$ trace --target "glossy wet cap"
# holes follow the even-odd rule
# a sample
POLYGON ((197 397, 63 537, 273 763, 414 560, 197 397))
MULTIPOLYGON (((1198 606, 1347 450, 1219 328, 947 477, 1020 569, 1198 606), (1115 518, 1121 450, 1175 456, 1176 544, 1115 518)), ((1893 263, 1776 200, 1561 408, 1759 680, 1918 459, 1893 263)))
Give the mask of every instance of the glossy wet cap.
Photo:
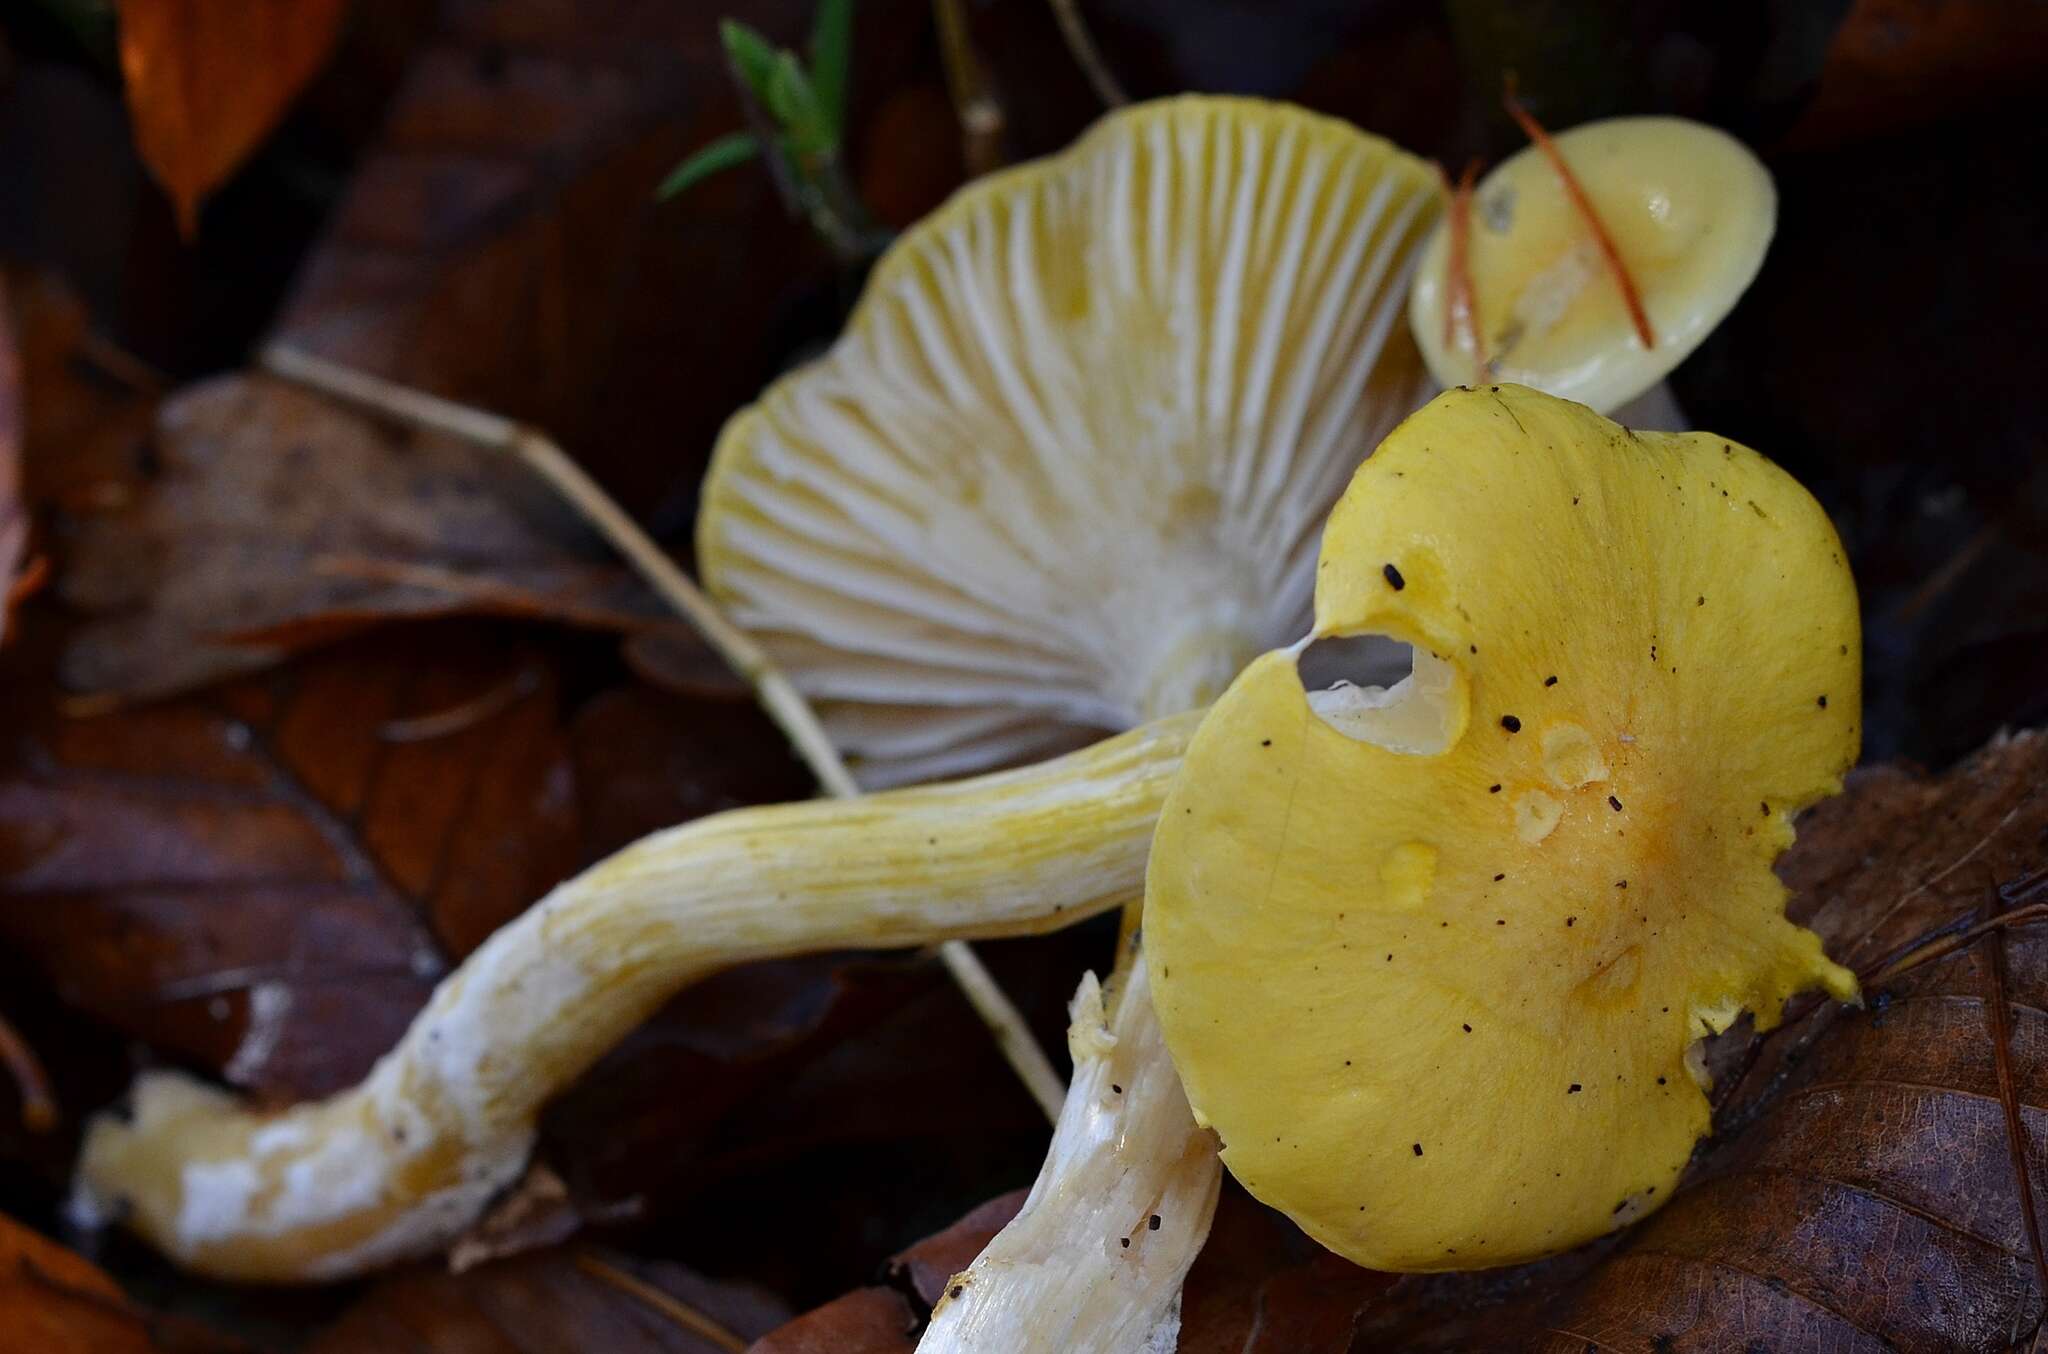
POLYGON ((1246 1187, 1340 1254, 1377 1269, 1430 1270, 1502 1265, 1565 1249, 1634 1219, 1668 1198, 1710 1116, 1687 1051, 1749 1010, 1767 1029, 1789 995, 1814 986, 1851 998, 1855 981, 1783 914, 1787 892, 1771 871, 1799 808, 1837 790, 1859 744, 1859 633, 1855 590, 1827 516, 1794 480, 1753 451, 1709 434, 1635 434, 1578 405, 1519 387, 1448 391, 1400 426, 1360 470, 1326 528, 1316 595, 1317 636, 1389 635, 1416 646, 1415 674, 1390 692, 1348 686, 1305 692, 1293 649, 1256 659, 1206 717, 1163 814, 1149 868, 1145 929, 1160 1016, 1196 1114, 1222 1135, 1225 1161, 1246 1187))
POLYGON ((1481 370, 1462 326, 1445 326, 1450 294, 1451 231, 1440 224, 1424 252, 1410 300, 1411 328, 1432 372, 1443 386, 1515 381, 1610 412, 1645 392, 1695 350, 1754 280, 1775 229, 1777 195, 1769 172, 1743 144, 1707 125, 1669 117, 1629 117, 1584 124, 1552 138, 1605 226, 1639 291, 1655 343, 1646 349, 1583 216, 1573 205, 1555 169, 1534 144, 1502 163, 1483 179, 1474 194, 1469 229, 1469 265, 1477 318, 1490 366, 1481 370))

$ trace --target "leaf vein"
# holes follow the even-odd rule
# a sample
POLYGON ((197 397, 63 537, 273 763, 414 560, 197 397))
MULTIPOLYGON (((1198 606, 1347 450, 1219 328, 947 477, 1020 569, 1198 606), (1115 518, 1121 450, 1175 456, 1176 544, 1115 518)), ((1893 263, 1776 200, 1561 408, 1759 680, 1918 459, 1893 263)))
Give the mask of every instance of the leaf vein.
POLYGON ((1638 1256, 1663 1257, 1682 1264, 1689 1263, 1721 1269, 1741 1277, 1775 1294, 1782 1293, 1797 1299, 1804 1305, 1831 1318, 1885 1348, 1893 1348, 1892 1342, 1822 1299, 1802 1291, 1782 1279, 1773 1280, 1731 1260, 1715 1256, 1695 1255, 1653 1247, 1633 1249, 1616 1263, 1638 1256))

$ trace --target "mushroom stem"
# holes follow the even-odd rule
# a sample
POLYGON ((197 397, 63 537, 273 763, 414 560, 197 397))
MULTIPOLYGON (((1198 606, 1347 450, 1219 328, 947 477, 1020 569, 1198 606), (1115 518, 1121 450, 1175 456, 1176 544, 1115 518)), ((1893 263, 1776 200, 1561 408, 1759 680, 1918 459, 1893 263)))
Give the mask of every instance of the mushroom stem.
MULTIPOLYGON (((510 453, 522 460, 589 521, 659 595, 685 617, 728 665, 754 688, 759 703, 782 730, 828 796, 855 797, 861 792, 810 705, 756 641, 730 620, 617 503, 547 435, 495 413, 457 404, 279 343, 264 348, 260 361, 265 370, 314 390, 421 428, 447 434, 483 448, 510 453)), ((1050 1119, 1058 1119, 1065 1087, 1019 1012, 966 943, 951 940, 940 947, 940 959, 995 1039, 1006 1060, 1050 1119)))
POLYGON ((1206 1238, 1220 1188, 1220 1163, 1214 1134, 1196 1125, 1162 1037, 1144 960, 1140 953, 1122 976, 1112 1003, 1091 974, 1085 976, 1073 1002, 1069 1041, 1076 1073, 1047 1158, 1022 1210, 962 1273, 950 1280, 918 1348, 921 1354, 949 1354, 953 1351, 1056 1349, 1081 1354, 1113 1354, 1175 1347, 1182 1282, 1206 1238))
POLYGON ((90 1127, 81 1160, 78 1207, 84 1218, 119 1218, 185 1267, 222 1278, 261 1281, 331 1280, 439 1249, 465 1228, 524 1165, 542 1106, 680 989, 732 964, 830 948, 885 948, 1046 932, 1136 897, 1159 808, 1198 717, 1187 714, 1023 770, 846 801, 813 801, 728 812, 651 835, 567 882, 494 936, 441 985, 405 1037, 361 1085, 327 1100, 268 1115, 181 1074, 156 1072, 137 1081, 128 1117, 103 1116, 90 1127))
POLYGON ((1140 660, 1133 670, 1132 726, 1211 704, 1243 667, 1260 651, 1259 640, 1246 628, 1223 623, 1195 628, 1150 661, 1140 660))

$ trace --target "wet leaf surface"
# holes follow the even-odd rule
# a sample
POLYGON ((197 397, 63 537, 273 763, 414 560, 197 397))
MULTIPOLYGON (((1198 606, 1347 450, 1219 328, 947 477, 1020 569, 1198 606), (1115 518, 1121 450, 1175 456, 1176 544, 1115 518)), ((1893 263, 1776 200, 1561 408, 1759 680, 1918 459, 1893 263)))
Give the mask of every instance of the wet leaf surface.
POLYGON ((748 1354, 901 1354, 914 1349, 915 1333, 923 1320, 903 1294, 890 1288, 870 1287, 853 1291, 788 1323, 748 1347, 748 1354))
POLYGON ((317 1094, 354 1081, 398 1035, 446 964, 575 863, 575 823, 552 676, 529 649, 475 635, 405 636, 194 699, 89 719, 69 719, 15 673, 0 781, 0 933, 77 1007, 249 1087, 280 1094, 317 1094), (392 722, 460 707, 522 670, 535 675, 517 701, 443 737, 402 742, 386 736, 392 722))
POLYGON ((279 1094, 315 1094, 352 1082, 391 1044, 443 970, 575 868, 653 827, 752 801, 800 794, 805 784, 756 711, 626 692, 598 698, 572 720, 559 658, 502 626, 471 623, 394 630, 195 697, 87 718, 68 717, 38 684, 27 653, 1 671, 16 718, 0 751, 0 937, 79 1008, 251 1088, 279 1094))
POLYGON ((90 620, 69 634, 61 674, 67 688, 111 705, 186 691, 392 622, 450 616, 496 616, 626 635, 628 661, 641 679, 690 697, 751 698, 710 649, 605 552, 538 479, 509 457, 443 437, 414 434, 265 376, 227 378, 186 390, 160 407, 162 378, 97 335, 74 293, 48 272, 18 270, 11 295, 26 369, 38 395, 27 412, 27 498, 50 517, 61 596, 90 620))
POLYGON ((597 629, 632 630, 663 617, 650 596, 599 559, 580 527, 534 477, 508 458, 445 438, 404 432, 270 377, 227 377, 182 392, 162 406, 143 473, 122 508, 80 516, 60 574, 63 599, 93 618, 68 642, 60 678, 72 690, 126 700, 171 694, 274 664, 287 654, 394 620, 458 614, 523 616, 597 629))
MULTIPOLYGON (((273 336, 322 355, 542 426, 629 503, 648 511, 690 499, 719 424, 773 374, 773 335, 831 275, 824 251, 782 213, 762 175, 727 174, 691 193, 687 211, 655 203, 654 187, 686 152, 739 125, 712 14, 690 6, 653 6, 618 0, 568 7, 532 0, 450 6, 392 99, 381 139, 364 161, 282 313, 273 336)), ((899 3, 862 16, 861 80, 884 82, 897 58, 869 39, 899 3)), ((749 6, 748 18, 779 37, 803 32, 809 4, 777 1, 749 6)))

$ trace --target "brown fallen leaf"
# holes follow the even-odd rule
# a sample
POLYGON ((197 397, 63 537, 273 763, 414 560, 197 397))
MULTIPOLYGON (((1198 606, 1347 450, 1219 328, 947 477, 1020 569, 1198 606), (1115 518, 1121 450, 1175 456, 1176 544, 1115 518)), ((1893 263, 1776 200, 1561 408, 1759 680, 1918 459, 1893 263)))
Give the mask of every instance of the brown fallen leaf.
POLYGON ((686 697, 751 702, 755 696, 748 684, 685 623, 679 621, 652 625, 628 635, 621 652, 627 664, 643 681, 668 692, 686 697))
MULTIPOLYGON (((0 661, 0 692, 11 717, 0 743, 0 946, 47 980, 72 1006, 237 1083, 280 1096, 317 1094, 354 1081, 395 1040, 451 958, 459 958, 573 870, 648 830, 745 803, 801 796, 808 782, 764 717, 748 706, 683 700, 634 687, 596 696, 571 715, 560 672, 615 674, 606 651, 537 650, 519 628, 452 620, 395 628, 206 693, 83 719, 65 717, 48 687, 54 617, 41 608, 23 646, 0 661)), ((724 1013, 729 1024, 749 1029, 746 1002, 724 1013)))
POLYGON ((196 234, 199 205, 256 149, 326 59, 338 35, 348 0, 117 0, 120 59, 137 146, 145 163, 173 200, 181 230, 188 240, 196 234))
MULTIPOLYGON (((33 576, 17 579, 29 525, 21 481, 22 426, 20 366, 8 317, 8 295, 0 285, 0 644, 5 642, 22 585, 33 581, 33 576)), ((46 1131, 55 1124, 58 1111, 38 1056, 8 1021, 6 1011, 0 1008, 0 1073, 4 1073, 18 1102, 20 1121, 30 1131, 46 1131)))
POLYGON ((23 1354, 222 1354, 237 1346, 185 1320, 162 1317, 132 1303, 111 1277, 77 1254, 0 1215, 0 1350, 23 1354))
MULTIPOLYGON (((52 650, 70 630, 39 603, 27 643, 0 655, 7 722, 0 745, 0 948, 87 1011, 169 1052, 276 1095, 318 1092, 355 1079, 401 1030, 449 956, 464 953, 569 871, 638 832, 714 808, 801 793, 805 784, 753 710, 649 697, 590 729, 665 758, 581 804, 557 668, 576 652, 556 643, 545 654, 499 627, 407 628, 205 696, 80 721, 62 718, 51 691, 52 650)), ((491 492, 473 512, 465 490, 485 475, 466 448, 442 456, 271 381, 276 394, 215 396, 252 416, 246 427, 209 426, 197 469, 149 455, 144 436, 156 400, 152 375, 94 339, 76 300, 46 277, 16 275, 12 295, 38 397, 29 405, 29 491, 59 521, 58 546, 77 565, 83 543, 103 539, 115 555, 135 544, 123 525, 161 532, 163 548, 206 563, 201 582, 230 591, 252 581, 275 610, 161 579, 191 625, 251 627, 268 618, 317 629, 337 590, 383 621, 382 603, 530 613, 502 575, 487 578, 484 598, 413 570, 313 575, 310 594, 290 571, 251 581, 223 562, 235 552, 302 551, 282 527, 335 530, 351 503, 376 524, 369 544, 390 546, 410 527, 432 534, 416 496, 396 506, 368 502, 349 484, 326 497, 281 470, 292 439, 263 443, 267 413, 304 408, 314 426, 299 454, 337 442, 328 474, 384 457, 373 481, 459 505, 447 525, 469 546, 528 541, 526 520, 491 492), (240 478, 207 480, 205 466, 240 478)), ((104 625, 110 648, 144 677, 197 681, 246 656, 230 644, 199 654, 156 604, 104 625)), ((79 582, 103 573, 110 596, 137 577, 85 549, 79 582)), ((579 756, 609 777, 604 749, 579 756)), ((576 681, 617 680, 603 663, 576 681)))
MULTIPOLYGON (((29 720, 0 753, 0 934, 8 951, 87 1011, 172 1053, 278 1096, 316 1093, 355 1077, 404 1025, 449 955, 464 953, 571 869, 647 831, 711 811, 804 794, 810 782, 754 709, 623 688, 588 701, 572 726, 554 673, 567 660, 580 687, 619 676, 600 649, 537 651, 503 628, 410 626, 199 697, 82 720, 63 719, 50 702, 43 658, 55 618, 42 610, 42 646, 5 664, 9 708, 29 720)), ((82 315, 61 308, 47 330, 46 386, 64 398, 37 406, 59 414, 38 440, 46 499, 68 519, 112 523, 162 514, 166 531, 194 536, 158 487, 178 474, 160 458, 155 482, 141 477, 129 401, 94 401, 106 373, 81 358, 82 315), (90 472, 62 454, 67 446, 92 448, 90 472)), ((486 575, 458 590, 440 565, 355 573, 375 586, 419 586, 473 611, 496 605, 512 585, 486 575)), ((722 1017, 740 1042, 759 1026, 752 1002, 735 1001, 722 1017)), ((239 448, 255 465, 240 488, 269 486, 263 447, 251 436, 239 448)), ((313 629, 347 614, 329 610, 297 623, 313 629)), ((670 663, 687 663, 687 645, 669 642, 670 663)))
POLYGON ((146 443, 162 388, 162 379, 142 363, 99 338, 77 293, 56 274, 43 270, 0 268, 6 289, 6 314, 17 340, 23 384, 34 392, 22 413, 22 485, 30 511, 75 514, 112 509, 129 503, 142 485, 146 443))
MULTIPOLYGON (((271 339, 541 427, 663 537, 682 538, 718 427, 810 343, 829 337, 849 296, 822 245, 784 211, 765 173, 719 175, 676 203, 656 203, 653 190, 684 155, 742 124, 713 7, 620 0, 497 0, 492 5, 449 7, 389 104, 381 140, 365 157, 281 313, 271 339)), ((928 82, 930 5, 923 0, 869 0, 859 6, 851 128, 868 125, 867 103, 914 82, 928 82)), ((778 41, 801 44, 814 0, 755 0, 734 12, 778 41)), ((929 134, 951 138, 944 121, 929 134)))
POLYGON ((998 1231, 1015 1217, 1022 1207, 1029 1190, 1019 1189, 992 1199, 969 1212, 950 1227, 900 1252, 890 1263, 890 1272, 900 1283, 906 1283, 927 1307, 936 1302, 952 1276, 966 1269, 998 1231))
POLYGON ((807 798, 814 784, 769 721, 751 706, 728 705, 723 699, 694 700, 642 687, 625 686, 596 695, 576 712, 571 731, 571 751, 584 817, 585 853, 594 860, 662 827, 748 804, 807 798))
MULTIPOLYGON (((308 259, 271 338, 316 354, 543 427, 629 506, 645 510, 693 491, 719 424, 773 375, 776 318, 830 275, 829 260, 779 208, 764 175, 728 175, 678 207, 656 204, 653 189, 682 154, 735 124, 715 10, 608 0, 565 6, 542 0, 509 0, 488 6, 449 8, 389 104, 382 139, 362 161, 324 239, 308 259)), ((751 5, 747 17, 771 31, 802 32, 809 0, 751 5)))
POLYGON ((785 1317, 788 1309, 761 1289, 744 1284, 711 1281, 673 1264, 635 1262, 578 1248, 553 1250, 480 1266, 458 1275, 419 1269, 382 1279, 339 1320, 305 1346, 305 1354, 579 1354, 729 1354, 785 1317))
POLYGON ((1360 1269, 1321 1249, 1281 1215, 1254 1201, 1227 1176, 1210 1237, 1189 1275, 1183 1292, 1183 1331, 1178 1354, 1317 1354, 1348 1349, 1359 1313, 1381 1297, 1398 1278, 1360 1269))
MULTIPOLYGON (((679 154, 728 115, 729 77, 714 18, 687 7, 654 10, 623 0, 565 8, 537 0, 449 10, 395 94, 382 141, 369 155, 270 338, 543 426, 641 511, 689 501, 719 423, 769 378, 801 334, 784 333, 780 318, 830 279, 830 267, 757 176, 734 176, 681 209, 657 206, 651 190, 679 154), (676 398, 676 373, 688 373, 688 398, 676 398)), ((275 384, 237 381, 236 425, 220 426, 223 386, 185 394, 167 410, 159 450, 167 472, 133 510, 90 522, 67 556, 66 596, 90 608, 124 611, 80 635, 65 674, 78 690, 131 699, 182 690, 401 615, 435 611, 536 616, 572 624, 620 626, 663 613, 583 542, 561 513, 538 512, 517 468, 487 455, 422 450, 409 467, 386 429, 334 410, 331 419, 277 396, 275 384), (304 474, 307 448, 332 474, 304 474), (344 427, 374 429, 353 446, 344 427)), ((636 641, 628 657, 647 679, 695 695, 725 684, 692 635, 676 628, 636 641)), ((923 21, 922 6, 897 0, 863 22, 898 29, 923 21)), ((801 29, 808 0, 781 0, 749 17, 801 29)), ((883 42, 862 77, 880 89, 903 58, 883 42)))
POLYGON ((25 443, 45 452, 28 458, 27 501, 50 510, 64 526, 65 597, 99 619, 75 633, 66 665, 67 683, 88 698, 88 707, 175 693, 399 620, 481 614, 623 634, 628 665, 645 681, 681 695, 740 701, 752 693, 688 625, 673 618, 624 567, 599 564, 586 555, 582 526, 502 458, 431 438, 415 439, 338 407, 316 409, 284 384, 253 377, 241 394, 249 417, 223 428, 204 415, 214 397, 195 391, 172 403, 164 435, 151 439, 158 385, 153 375, 93 336, 74 296, 47 276, 30 274, 16 295, 29 371, 36 389, 25 443), (336 494, 328 477, 291 475, 283 440, 333 448, 336 473, 366 472, 336 494), (197 421, 185 421, 187 398, 204 406, 197 421), (403 494, 362 494, 362 482, 403 494))
POLYGON ((273 664, 288 653, 396 619, 455 614, 526 616, 617 631, 665 619, 648 595, 612 567, 592 562, 581 526, 534 478, 501 457, 448 439, 399 431, 267 376, 221 377, 166 401, 159 414, 150 473, 119 508, 80 516, 59 572, 63 600, 94 618, 70 639, 60 675, 72 690, 128 700, 168 694, 273 664))
POLYGON ((749 1346, 748 1354, 906 1354, 914 1348, 914 1333, 952 1275, 964 1269, 1021 1207, 1027 1191, 1019 1190, 995 1198, 973 1210, 951 1226, 898 1254, 889 1264, 892 1285, 858 1289, 784 1325, 749 1346))
POLYGON ((171 403, 163 432, 155 430, 162 379, 96 335, 74 292, 50 274, 15 270, 8 276, 27 383, 34 387, 24 440, 27 501, 51 516, 65 567, 58 591, 98 619, 75 634, 67 664, 70 684, 96 701, 130 700, 181 691, 397 620, 446 615, 490 615, 647 636, 651 657, 635 669, 673 689, 709 690, 716 685, 707 648, 660 609, 624 570, 593 562, 581 526, 515 466, 465 447, 411 437, 265 378, 194 390, 171 403), (321 474, 293 474, 292 457, 316 452, 321 474), (226 406, 249 416, 230 427, 211 416, 226 406))
POLYGON ((892 1288, 866 1287, 850 1292, 787 1323, 747 1347, 747 1354, 906 1354, 914 1349, 914 1334, 924 1320, 902 1293, 892 1288))
POLYGON ((7 707, 16 716, 0 761, 0 941, 43 974, 71 1004, 246 1086, 284 1095, 321 1093, 356 1080, 401 1031, 445 965, 578 863, 574 794, 553 669, 516 641, 481 628, 396 634, 205 696, 78 721, 57 713, 28 661, 7 665, 7 707), (523 670, 535 673, 531 688, 512 703, 432 738, 392 742, 390 725, 464 706, 523 670))
MULTIPOLYGON (((1768 1037, 1730 1033, 1719 1049, 1718 1125, 1671 1204, 1619 1238, 1540 1264, 1472 1274, 1398 1277, 1368 1273, 1319 1250, 1286 1221, 1229 1187, 1185 1293, 1182 1354, 1341 1354, 1363 1350, 1542 1351, 1546 1354, 1682 1354, 1686 1351, 2003 1351, 2031 1348, 2044 1323, 2043 1284, 2019 1181, 2024 1170, 2036 1203, 2048 1185, 2048 804, 2048 733, 2000 739, 1942 778, 1888 765, 1856 773, 1846 793, 1808 813, 1780 870, 1795 890, 1792 914, 1820 931, 1834 954, 1867 973, 1895 972, 1870 987, 1863 1010, 1809 1001, 1768 1037), (1949 952, 1926 943, 2022 906, 2035 909, 1949 952)), ((813 1311, 755 1346, 761 1354, 841 1348, 910 1350, 924 1315, 899 1289, 866 1289, 813 1311), (913 1326, 888 1340, 907 1309, 913 1326)))

